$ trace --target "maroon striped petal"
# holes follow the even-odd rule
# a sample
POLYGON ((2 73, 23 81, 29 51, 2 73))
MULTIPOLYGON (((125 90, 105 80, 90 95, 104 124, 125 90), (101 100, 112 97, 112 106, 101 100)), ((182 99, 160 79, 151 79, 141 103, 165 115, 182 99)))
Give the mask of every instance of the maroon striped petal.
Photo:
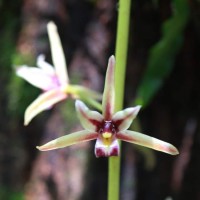
POLYGON ((142 106, 135 106, 137 107, 128 108, 118 112, 114 114, 114 115, 112 119, 113 122, 115 126, 118 130, 118 131, 122 131, 128 129, 131 124, 133 120, 137 115, 141 107, 142 106))
POLYGON ((154 149, 155 150, 167 153, 172 155, 176 155, 179 154, 178 150, 173 145, 155 138, 153 137, 148 136, 137 132, 127 130, 117 133, 116 136, 117 138, 122 140, 128 142, 136 144, 150 148, 154 149))
POLYGON ((113 56, 112 55, 109 59, 108 64, 106 76, 104 89, 102 105, 102 111, 104 118, 105 121, 109 121, 113 118, 112 117, 114 110, 115 93, 114 88, 114 77, 115 61, 115 57, 113 56))
POLYGON ((86 130, 93 131, 97 131, 101 125, 103 121, 103 116, 99 113, 95 111, 91 111, 82 101, 78 100, 76 100, 75 107, 76 105, 76 110, 78 114, 78 116, 82 125, 86 130))
POLYGON ((98 135, 97 133, 93 133, 86 130, 82 130, 84 131, 80 131, 76 132, 60 137, 45 144, 41 146, 37 146, 38 149, 42 151, 45 151, 57 149, 66 147, 77 143, 84 142, 96 139, 98 135))

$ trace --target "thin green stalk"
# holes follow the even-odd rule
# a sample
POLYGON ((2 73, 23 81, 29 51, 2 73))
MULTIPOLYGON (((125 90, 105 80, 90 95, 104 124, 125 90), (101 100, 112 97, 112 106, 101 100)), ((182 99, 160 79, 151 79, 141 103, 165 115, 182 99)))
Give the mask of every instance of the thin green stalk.
POLYGON ((99 111, 102 112, 102 105, 97 101, 91 98, 92 99, 88 98, 83 98, 81 99, 85 101, 83 102, 85 102, 92 106, 99 111))
MULTIPOLYGON (((129 23, 130 17, 130 8, 131 0, 119 0, 119 8, 118 19, 117 30, 116 51, 116 60, 115 81, 115 95, 116 93, 115 102, 115 111, 121 110, 123 108, 124 92, 125 73, 126 69, 127 54, 128 44, 129 23)), ((109 160, 109 164, 108 171, 109 169, 108 182, 108 200, 119 200, 120 182, 120 156, 116 157, 110 157, 109 160)))

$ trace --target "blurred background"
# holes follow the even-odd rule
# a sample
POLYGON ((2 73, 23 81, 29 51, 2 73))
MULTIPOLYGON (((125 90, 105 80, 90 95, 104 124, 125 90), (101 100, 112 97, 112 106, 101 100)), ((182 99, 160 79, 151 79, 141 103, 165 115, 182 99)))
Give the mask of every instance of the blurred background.
MULTIPOLYGON (((25 64, 36 67, 36 57, 40 54, 45 54, 47 61, 52 63, 46 25, 50 21, 54 21, 58 28, 67 60, 70 79, 71 83, 79 83, 102 93, 108 57, 115 52, 117 14, 119 6, 117 0, 42 0, 38 1, 26 0, 0 0, 0 92, 0 200, 84 200, 101 200, 106 199, 107 191, 107 158, 96 159, 94 153, 94 142, 84 143, 59 150, 44 152, 39 152, 35 147, 59 136, 82 129, 74 111, 74 101, 70 100, 57 104, 54 108, 39 115, 26 127, 22 126, 25 108, 42 92, 15 75, 15 66, 25 64)), ((132 106, 138 103, 142 104, 143 108, 139 114, 137 123, 133 124, 132 129, 140 128, 142 132, 173 144, 179 149, 180 155, 172 156, 123 142, 122 151, 121 182, 121 200, 200 200, 200 194, 200 94, 200 0, 132 0, 127 67, 124 107, 132 106)))

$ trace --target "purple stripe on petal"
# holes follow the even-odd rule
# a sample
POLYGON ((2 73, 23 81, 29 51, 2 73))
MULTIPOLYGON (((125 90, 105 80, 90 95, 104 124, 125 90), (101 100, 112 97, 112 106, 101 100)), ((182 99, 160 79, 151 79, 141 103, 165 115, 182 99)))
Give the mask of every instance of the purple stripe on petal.
POLYGON ((137 115, 141 107, 142 106, 135 106, 137 107, 128 108, 121 111, 119 111, 116 113, 114 115, 112 120, 115 126, 118 131, 122 131, 128 129, 131 124, 133 120, 137 115))
POLYGON ((104 117, 105 121, 108 121, 112 119, 112 114, 113 112, 112 111, 113 109, 110 103, 107 103, 104 108, 105 110, 104 117))
POLYGON ((150 148, 154 149, 155 150, 167 153, 172 155, 176 155, 179 154, 178 150, 173 145, 150 136, 140 133, 132 131, 131 131, 128 130, 117 133, 116 136, 117 138, 122 140, 125 141, 136 144, 150 148))
MULTIPOLYGON (((96 127, 101 127, 101 125, 103 121, 104 120, 100 121, 96 120, 97 119, 88 118, 88 115, 82 110, 80 110, 80 111, 83 116, 84 118, 85 116, 85 120, 86 119, 96 127)), ((98 130, 98 129, 97 128, 97 130, 98 130)))
POLYGON ((136 138, 135 140, 133 136, 126 134, 122 132, 118 132, 116 135, 117 138, 121 140, 133 143, 137 142, 137 141, 136 138))
POLYGON ((100 127, 103 122, 103 116, 99 113, 98 112, 89 110, 89 109, 82 101, 78 100, 77 99, 75 104, 78 115, 79 118, 81 123, 84 128, 90 131, 98 131, 100 127))
POLYGON ((63 136, 49 142, 41 146, 38 146, 37 148, 42 151, 46 151, 51 150, 62 148, 69 146, 70 146, 77 143, 84 142, 96 139, 98 135, 97 133, 93 133, 86 130, 82 130, 84 131, 80 131, 63 136))
POLYGON ((115 58, 116 57, 112 56, 109 58, 108 65, 106 75, 104 90, 103 95, 102 107, 102 111, 104 118, 105 121, 109 121, 113 118, 112 117, 114 110, 115 93, 114 88, 114 78, 115 62, 115 58))

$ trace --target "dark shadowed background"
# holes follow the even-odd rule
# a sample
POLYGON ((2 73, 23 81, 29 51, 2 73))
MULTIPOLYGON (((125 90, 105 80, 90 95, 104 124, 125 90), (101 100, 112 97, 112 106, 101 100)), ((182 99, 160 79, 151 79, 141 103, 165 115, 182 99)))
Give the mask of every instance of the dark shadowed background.
MULTIPOLYGON (((51 20, 57 24, 67 60, 70 79, 72 83, 82 84, 102 93, 108 57, 114 53, 115 45, 118 4, 116 0, 42 0, 38 1, 26 0, 0 0, 0 115, 0 200, 101 200, 106 199, 107 191, 107 158, 96 159, 94 153, 94 142, 84 143, 59 150, 46 152, 40 152, 34 147, 62 135, 81 129, 80 124, 74 111, 74 101, 71 100, 57 104, 54 108, 39 115, 27 127, 23 127, 23 116, 26 108, 41 92, 15 75, 14 67, 23 64, 35 66, 36 58, 40 53, 45 54, 48 62, 52 63, 46 27, 47 22, 51 20)), ((133 106, 136 102, 144 103, 144 107, 139 114, 138 118, 141 126, 142 132, 173 144, 179 149, 181 155, 175 157, 123 142, 122 153, 121 182, 121 200, 200 200, 200 54, 200 0, 132 0, 128 56, 124 107, 133 106)))

